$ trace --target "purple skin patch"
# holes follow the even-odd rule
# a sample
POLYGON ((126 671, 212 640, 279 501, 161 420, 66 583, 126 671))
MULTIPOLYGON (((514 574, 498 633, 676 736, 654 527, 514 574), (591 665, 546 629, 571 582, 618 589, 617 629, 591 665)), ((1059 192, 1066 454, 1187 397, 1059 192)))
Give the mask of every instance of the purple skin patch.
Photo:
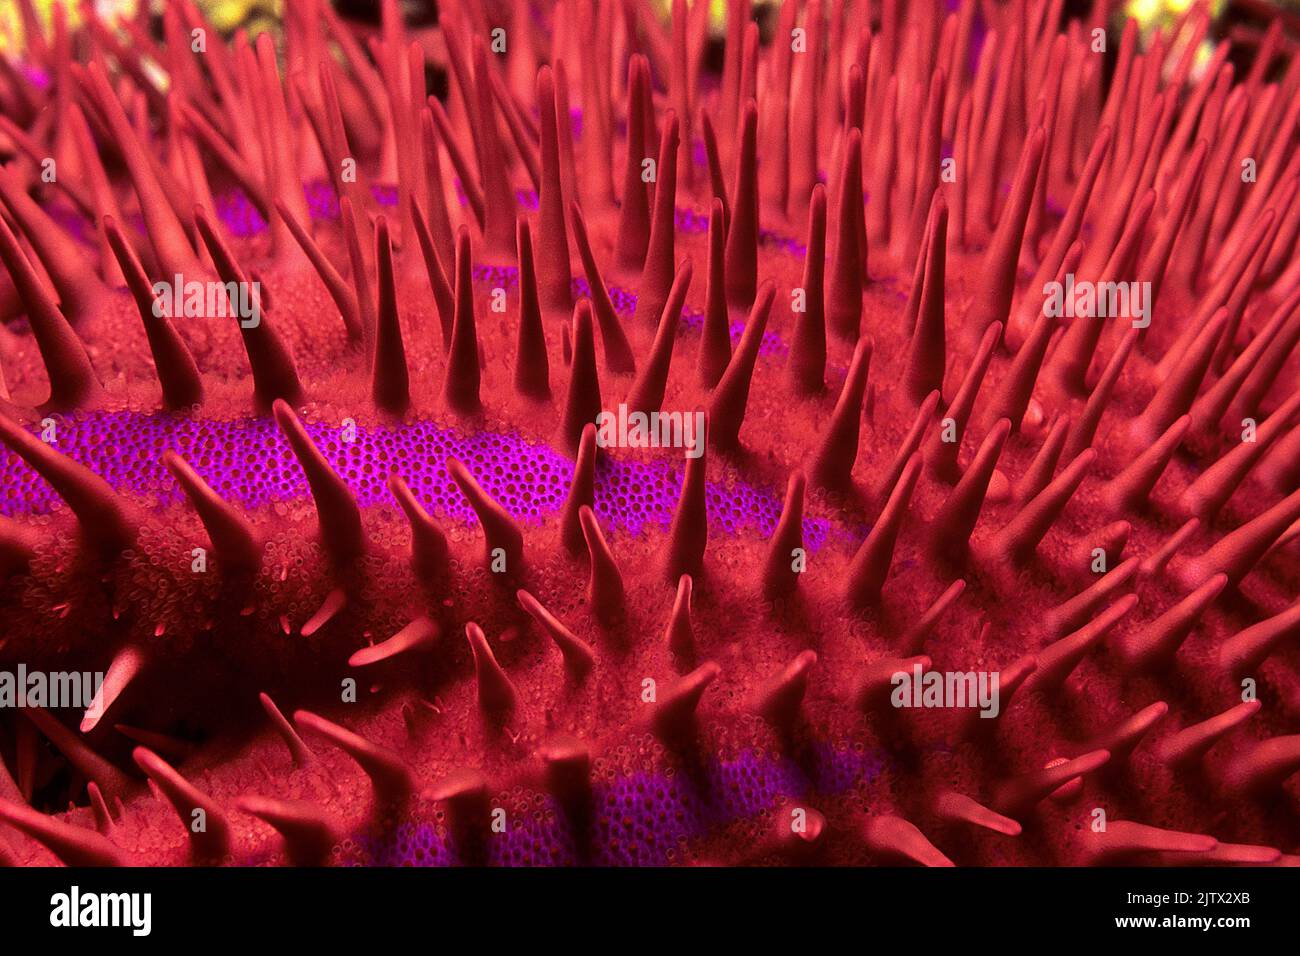
MULTIPOLYGON (((75 429, 61 430, 59 452, 85 465, 118 490, 164 505, 181 502, 182 494, 160 459, 165 449, 177 450, 223 498, 257 509, 277 501, 304 498, 310 493, 301 468, 275 423, 270 418, 245 418, 225 421, 199 420, 160 413, 117 412, 82 415, 75 429)), ((467 436, 429 421, 357 430, 355 442, 343 443, 340 428, 304 421, 308 433, 363 506, 392 505, 386 473, 367 465, 380 460, 402 461, 405 480, 435 517, 475 525, 475 514, 448 476, 443 462, 450 456, 465 461, 493 460, 504 463, 477 476, 485 489, 516 517, 527 521, 560 511, 572 480, 573 463, 560 453, 517 436, 482 432, 467 436)), ((682 461, 676 456, 661 461, 631 462, 601 459, 596 471, 595 510, 603 524, 637 535, 646 524, 668 528, 681 491, 682 461)), ((710 528, 720 533, 770 535, 779 519, 783 499, 766 490, 738 481, 725 488, 710 482, 707 493, 710 528)), ((38 474, 7 449, 0 453, 0 515, 46 514, 64 506, 54 491, 38 474)), ((826 519, 804 518, 804 535, 810 549, 821 547, 832 527, 826 519)))
MULTIPOLYGON (((512 826, 489 846, 488 864, 496 866, 570 866, 582 862, 597 866, 666 866, 675 863, 679 848, 739 820, 747 819, 816 790, 820 795, 844 793, 857 786, 870 787, 886 767, 888 755, 880 750, 855 751, 822 744, 815 748, 810 767, 802 768, 788 758, 776 759, 751 751, 729 761, 710 760, 703 769, 704 781, 700 786, 680 775, 631 775, 593 787, 592 859, 580 862, 574 854, 575 840, 566 816, 549 795, 524 826, 512 826)), ((346 865, 421 866, 450 866, 459 862, 454 845, 428 824, 400 827, 385 841, 361 836, 340 862, 346 865)))

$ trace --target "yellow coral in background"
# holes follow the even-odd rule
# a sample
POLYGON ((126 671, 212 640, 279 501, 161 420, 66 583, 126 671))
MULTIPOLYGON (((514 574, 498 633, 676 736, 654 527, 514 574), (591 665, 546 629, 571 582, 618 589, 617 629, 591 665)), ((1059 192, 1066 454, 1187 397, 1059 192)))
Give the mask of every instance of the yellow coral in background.
MULTIPOLYGON (((1162 29, 1167 39, 1190 10, 1199 4, 1205 8, 1213 20, 1223 12, 1228 0, 1129 0, 1122 10, 1122 16, 1131 17, 1138 22, 1144 43, 1149 41, 1157 29, 1162 29)), ((1214 43, 1209 37, 1201 41, 1194 58, 1192 76, 1197 77, 1212 55, 1214 43)))
MULTIPOLYGON (((1124 15, 1134 18, 1142 28, 1144 36, 1157 27, 1170 28, 1176 20, 1197 4, 1201 0, 1130 0, 1123 9, 1124 15)), ((1226 5, 1226 0, 1209 0, 1204 3, 1212 18, 1218 18, 1226 5)))
MULTIPOLYGON (((23 24, 19 0, 5 0, 0 6, 0 53, 23 48, 23 24)), ((143 0, 94 0, 94 6, 100 17, 109 22, 134 15, 143 0)), ((50 24, 51 8, 59 2, 64 7, 69 25, 75 26, 81 22, 81 4, 70 0, 31 0, 32 5, 46 28, 50 24)))
MULTIPOLYGON (((211 23, 223 32, 230 32, 240 26, 247 26, 252 34, 279 23, 283 0, 196 0, 197 5, 211 23)), ((0 52, 23 49, 23 26, 19 0, 0 0, 0 52)), ((160 6, 159 0, 94 0, 94 6, 100 17, 109 22, 134 16, 142 2, 149 2, 154 9, 160 6)), ((75 26, 81 21, 80 3, 75 0, 30 0, 43 23, 48 27, 51 8, 61 2, 67 13, 69 24, 75 26)))
POLYGON ((281 14, 282 0, 198 0, 198 5, 212 24, 223 32, 230 32, 240 26, 250 26, 257 21, 262 27, 269 26, 271 22, 278 22, 281 14))
MULTIPOLYGON (((727 0, 688 0, 688 5, 693 7, 696 2, 705 2, 709 4, 709 16, 710 30, 714 36, 721 36, 725 31, 726 18, 728 4, 727 0)), ((656 9, 661 19, 666 22, 670 19, 673 0, 657 0, 656 9)), ((752 0, 751 6, 756 9, 776 5, 775 0, 752 0)))

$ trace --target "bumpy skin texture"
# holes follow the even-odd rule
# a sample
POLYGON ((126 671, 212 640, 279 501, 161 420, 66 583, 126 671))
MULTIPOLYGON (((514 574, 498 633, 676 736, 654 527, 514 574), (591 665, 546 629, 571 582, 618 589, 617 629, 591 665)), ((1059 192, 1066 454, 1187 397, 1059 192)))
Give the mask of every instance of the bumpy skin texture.
MULTIPOLYGON (((282 340, 301 390, 254 381, 242 331, 231 318, 173 321, 202 378, 201 403, 163 411, 158 353, 104 243, 106 195, 39 185, 22 150, 8 168, 76 240, 89 299, 5 265, 4 419, 56 439, 35 453, 11 425, 4 428, 0 669, 109 671, 107 708, 99 721, 11 712, 0 719, 0 858, 10 862, 445 864, 867 864, 1296 863, 1297 670, 1296 386, 1295 121, 1300 73, 1286 58, 1215 88, 1160 42, 1146 53, 1125 30, 1116 69, 1089 50, 1086 26, 1045 24, 1042 5, 886 5, 790 3, 760 48, 747 35, 745 4, 731 4, 721 83, 696 68, 706 23, 676 3, 673 25, 603 14, 575 24, 571 3, 510 26, 509 54, 474 53, 500 12, 462 3, 444 15, 452 95, 429 116, 404 71, 407 39, 389 4, 375 72, 359 49, 323 82, 317 55, 342 29, 313 4, 290 3, 284 82, 239 41, 224 49, 234 103, 181 51, 171 63, 175 97, 226 131, 255 130, 233 148, 262 195, 252 202, 196 129, 138 95, 129 37, 110 59, 157 126, 138 138, 193 207, 210 188, 221 240, 265 294, 263 325, 282 340), (658 315, 636 314, 637 299, 662 303, 682 261, 694 264, 663 384, 662 410, 709 412, 708 454, 689 465, 676 450, 598 449, 593 477, 575 482, 573 409, 603 407, 651 394, 658 315), (1059 274, 1160 283, 1150 328, 1135 339, 1124 319, 1102 322, 1091 342, 1067 319, 1041 324, 1041 285, 1059 274), (1001 715, 890 706, 890 676, 921 656, 927 669, 1001 673, 1001 715), (315 244, 353 294, 351 323, 281 222, 265 227, 275 199, 310 214, 315 244), (224 532, 251 532, 251 568, 181 489, 174 452, 224 501, 224 532), (78 367, 33 332, 73 331, 99 386, 50 408, 46 390, 78 367), (528 220, 543 303, 534 315, 509 225, 528 220), (1262 454, 1220 480, 1210 466, 1242 457, 1243 417, 1257 420, 1262 454), (566 79, 577 160, 546 122, 566 79), (341 121, 363 182, 330 178, 341 121), (594 358, 588 314, 552 300, 566 279, 596 302, 594 358), (335 188, 357 203, 360 260, 350 255, 335 188), (407 197, 416 197, 440 263, 423 256, 407 197), (550 398, 519 393, 521 364, 549 384, 550 398), (1237 154, 1260 157, 1258 181, 1237 187, 1237 154), (622 171, 659 156, 654 191, 622 171), (520 324, 538 321, 546 346, 518 348, 520 324), (120 508, 126 541, 91 533, 120 508), (255 87, 269 127, 238 116, 255 87), (652 100, 625 95, 624 77, 652 79, 652 100), (613 312, 583 265, 581 227, 613 312), (783 52, 784 32, 802 24, 808 46, 783 52), (638 371, 618 371, 620 326, 638 371), (84 464, 59 488, 52 460, 84 464)), ((47 111, 104 139, 109 92, 58 43, 35 50, 0 85, 12 124, 44 149, 47 111)), ((120 141, 98 143, 114 204, 157 281, 167 238, 219 265, 203 230, 159 225, 148 204, 170 200, 119 162, 120 141)), ((37 261, 40 221, 4 198, 37 261)), ((200 21, 186 3, 167 13, 171 41, 200 21)), ((105 47, 93 30, 75 35, 77 56, 105 47)), ((95 159, 54 138, 61 165, 95 159)))

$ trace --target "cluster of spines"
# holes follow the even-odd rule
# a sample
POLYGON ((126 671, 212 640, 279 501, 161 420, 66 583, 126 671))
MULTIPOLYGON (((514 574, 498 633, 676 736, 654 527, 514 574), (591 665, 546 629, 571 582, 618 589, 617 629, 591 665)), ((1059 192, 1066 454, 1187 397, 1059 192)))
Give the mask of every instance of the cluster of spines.
MULTIPOLYGON (((584 183, 577 183, 564 58, 536 73, 537 121, 524 106, 512 54, 506 80, 490 63, 474 9, 458 9, 443 28, 460 116, 423 94, 422 52, 406 40, 391 2, 371 62, 323 4, 302 3, 290 21, 294 58, 316 66, 282 82, 269 38, 217 48, 207 81, 184 55, 127 47, 96 21, 89 67, 49 52, 58 100, 92 188, 57 181, 68 199, 98 224, 102 240, 101 275, 67 267, 67 239, 6 171, 0 195, 30 248, 0 221, 0 248, 50 378, 42 413, 110 404, 74 324, 125 283, 139 308, 167 408, 202 406, 204 381, 176 329, 151 311, 146 274, 209 275, 244 284, 251 275, 222 234, 191 144, 200 141, 267 219, 273 260, 314 270, 337 307, 346 335, 366 350, 376 411, 400 416, 411 407, 410 374, 399 320, 394 238, 428 274, 447 360, 441 399, 450 413, 471 418, 481 410, 479 337, 471 288, 472 232, 492 256, 517 256, 522 290, 513 383, 520 396, 543 401, 553 393, 542 317, 573 312, 566 334, 568 377, 556 438, 578 461, 561 528, 566 548, 590 556, 589 602, 598 621, 618 620, 626 595, 618 560, 592 512, 593 420, 603 406, 597 331, 608 379, 631 379, 627 403, 640 412, 661 408, 693 264, 676 260, 674 216, 679 190, 698 176, 684 148, 697 124, 706 145, 710 202, 705 322, 694 373, 708 390, 708 449, 725 457, 739 452, 758 352, 777 291, 758 271, 759 211, 795 221, 807 210, 806 308, 796 320, 785 377, 796 396, 826 391, 828 334, 856 344, 838 398, 804 473, 791 474, 784 511, 761 569, 761 594, 777 599, 800 587, 788 557, 799 548, 806 488, 834 493, 852 485, 874 342, 862 327, 869 247, 914 269, 905 315, 909 344, 896 400, 913 424, 869 492, 874 521, 843 576, 843 599, 860 612, 879 605, 921 476, 953 487, 924 532, 938 561, 992 580, 1035 561, 1038 547, 1095 468, 1111 467, 1097 497, 1113 519, 1141 510, 1179 448, 1195 438, 1212 443, 1224 419, 1260 413, 1297 341, 1295 180, 1281 178, 1295 125, 1299 69, 1266 84, 1267 61, 1236 86, 1221 45, 1178 116, 1174 107, 1192 67, 1186 51, 1162 85, 1168 40, 1139 54, 1134 24, 1124 30, 1114 81, 1103 98, 1100 71, 1079 60, 1079 24, 1060 36, 1047 4, 1010 4, 970 77, 964 63, 975 4, 941 21, 930 3, 903 33, 896 3, 884 3, 881 33, 846 37, 843 6, 805 8, 808 56, 796 71, 784 42, 772 45, 773 83, 757 89, 758 31, 741 4, 732 3, 721 92, 713 112, 695 102, 691 56, 703 24, 678 1, 667 37, 654 28, 628 64, 626 164, 614 252, 616 269, 640 274, 635 324, 655 331, 649 354, 637 357, 609 298, 586 218, 614 207, 612 70, 582 70, 584 183), (1074 272, 1099 282, 1148 277, 1162 295, 1194 293, 1199 307, 1170 342, 1128 331, 1089 386, 1107 327, 1093 319, 1063 329, 1036 308, 1035 287, 1074 272), (315 140, 340 200, 350 278, 345 280, 308 233, 289 104, 315 140), (398 213, 389 223, 361 181, 342 175, 351 153, 342 102, 361 97, 380 119, 385 169, 398 184, 398 213), (146 51, 171 67, 172 95, 136 76, 145 107, 167 116, 175 169, 157 161, 109 79, 104 53, 134 76, 146 51), (948 389, 945 256, 983 246, 958 333, 979 342, 955 390, 948 389), (1021 431, 1037 395, 1084 402, 1077 416, 1062 413, 1014 487, 996 467, 1009 439, 1021 431), (126 234, 90 135, 116 142, 145 222, 147 243, 126 234), (1093 447, 1119 377, 1143 354, 1155 389, 1145 408, 1093 447), (538 236, 514 219, 511 153, 539 193, 538 236), (454 167, 474 225, 452 230, 439 148, 454 167), (1000 528, 975 536, 987 497, 995 491, 1017 507, 1000 528), (1261 154, 1261 176, 1244 198, 1232 161, 1242 149, 1261 154), (1071 200, 1049 242, 1046 196, 1065 184, 1071 200), (937 436, 947 426, 982 437, 964 469, 955 443, 937 436), (954 189, 940 186, 940 147, 947 138, 961 167, 954 189), (317 17, 339 44, 352 77, 320 53, 317 17), (260 164, 220 147, 235 130, 259 145, 260 164), (658 123, 651 76, 664 65, 671 108, 658 123), (570 236, 592 296, 572 302, 570 236), (1257 298, 1275 303, 1262 329, 1249 336, 1246 310, 1257 298), (1015 354, 987 391, 982 384, 1000 347, 1015 354), (734 350, 726 333, 729 308, 748 316, 734 350), (844 118, 841 131, 818 129, 822 103, 844 118), (1020 266, 1036 270, 1028 293, 1016 298, 1020 266), (1013 167, 1008 200, 997 210, 999 177, 1013 167), (817 181, 824 154, 832 155, 830 189, 817 181), (644 159, 656 158, 656 182, 641 179, 644 159), (861 204, 858 183, 881 201, 861 204)), ((1139 600, 1128 585, 1168 570, 1186 596, 1114 647, 1129 667, 1166 666, 1206 608, 1294 533, 1300 502, 1285 452, 1296 444, 1295 395, 1274 406, 1256 436, 1203 471, 1177 502, 1191 529, 1139 564, 1132 558, 1048 614, 1057 641, 1003 668, 1004 710, 1017 687, 1057 687, 1139 600), (1190 558, 1176 554, 1262 462, 1273 485, 1292 493, 1190 558)), ((302 633, 321 629, 349 602, 346 571, 367 548, 358 503, 308 437, 293 408, 311 396, 268 306, 242 333, 256 410, 272 413, 305 472, 318 513, 321 547, 340 579, 302 633)), ((1012 835, 1015 815, 1133 748, 1168 709, 1158 701, 1107 732, 1088 753, 994 787, 985 804, 945 790, 933 814, 1012 835)), ((130 547, 146 518, 99 479, 3 418, 0 438, 53 485, 77 516, 86 548, 106 560, 130 547)), ((666 640, 681 659, 694 657, 690 593, 706 569, 705 456, 690 461, 658 571, 677 590, 666 640)), ((223 574, 254 576, 259 568, 260 534, 177 454, 166 461, 202 521, 223 574)), ((370 776, 386 808, 410 798, 413 772, 399 757, 316 715, 299 711, 293 722, 345 750, 370 776)), ((203 809, 213 823, 194 847, 196 858, 219 858, 229 849, 225 813, 144 746, 134 760, 183 816, 203 809)), ((525 568, 524 532, 461 462, 446 467, 478 517, 488 558, 525 568)), ((296 859, 318 859, 335 825, 303 806, 256 800, 241 807, 282 831, 296 859)), ((1274 738, 1231 760, 1224 784, 1235 793, 1280 783, 1300 760, 1295 738, 1274 738)), ((1215 840, 1114 822, 1091 851, 1099 860, 1145 852, 1214 852, 1215 840)), ((421 579, 447 573, 447 536, 396 474, 390 488, 411 524, 411 562, 421 579)), ((705 661, 662 696, 648 725, 684 747, 697 706, 720 669, 705 661)), ((111 844, 7 804, 4 818, 72 860, 113 862, 111 844)), ((501 719, 518 696, 480 627, 465 625, 484 716, 501 719)), ((947 860, 907 819, 880 814, 859 835, 874 853, 929 863, 947 860)), ((1295 632, 1294 607, 1224 641, 1220 661, 1235 671, 1254 666, 1295 632)), ((522 588, 516 597, 579 677, 593 665, 594 650, 522 588)), ((1162 742, 1166 762, 1190 761, 1258 708, 1233 709, 1162 742)), ((777 676, 758 706, 775 720, 791 720, 817 658, 808 650, 777 676)), ((423 616, 353 659, 360 666, 430 646, 440 625, 423 616)), ((482 779, 439 788, 467 842, 480 839, 482 779)), ((587 754, 575 745, 548 754, 548 767, 576 806, 587 754)), ((875 708, 892 674, 928 657, 883 659, 865 668, 858 703, 875 708)), ((66 733, 60 745, 104 794, 124 784, 66 733)), ((19 572, 35 552, 27 530, 5 522, 4 567, 19 572)), ((913 651, 967 584, 957 576, 907 637, 913 651)), ((110 667, 106 707, 145 666, 130 647, 110 667)), ((187 3, 164 15, 169 42, 201 20, 187 3)), ((32 159, 45 153, 27 131, 9 120, 3 128, 32 159)), ((592 22, 598 58, 612 56, 605 13, 592 22)), ((1175 39, 1194 49, 1208 26, 1198 13, 1175 39)), ((799 4, 784 3, 777 37, 794 29, 799 4)), ((297 759, 306 753, 290 722, 278 719, 297 759)), ((1113 527, 1105 551, 1122 552, 1128 528, 1113 527)), ((7 399, 5 411, 27 418, 31 408, 7 399)), ((581 40, 560 33, 557 51, 581 40)))

